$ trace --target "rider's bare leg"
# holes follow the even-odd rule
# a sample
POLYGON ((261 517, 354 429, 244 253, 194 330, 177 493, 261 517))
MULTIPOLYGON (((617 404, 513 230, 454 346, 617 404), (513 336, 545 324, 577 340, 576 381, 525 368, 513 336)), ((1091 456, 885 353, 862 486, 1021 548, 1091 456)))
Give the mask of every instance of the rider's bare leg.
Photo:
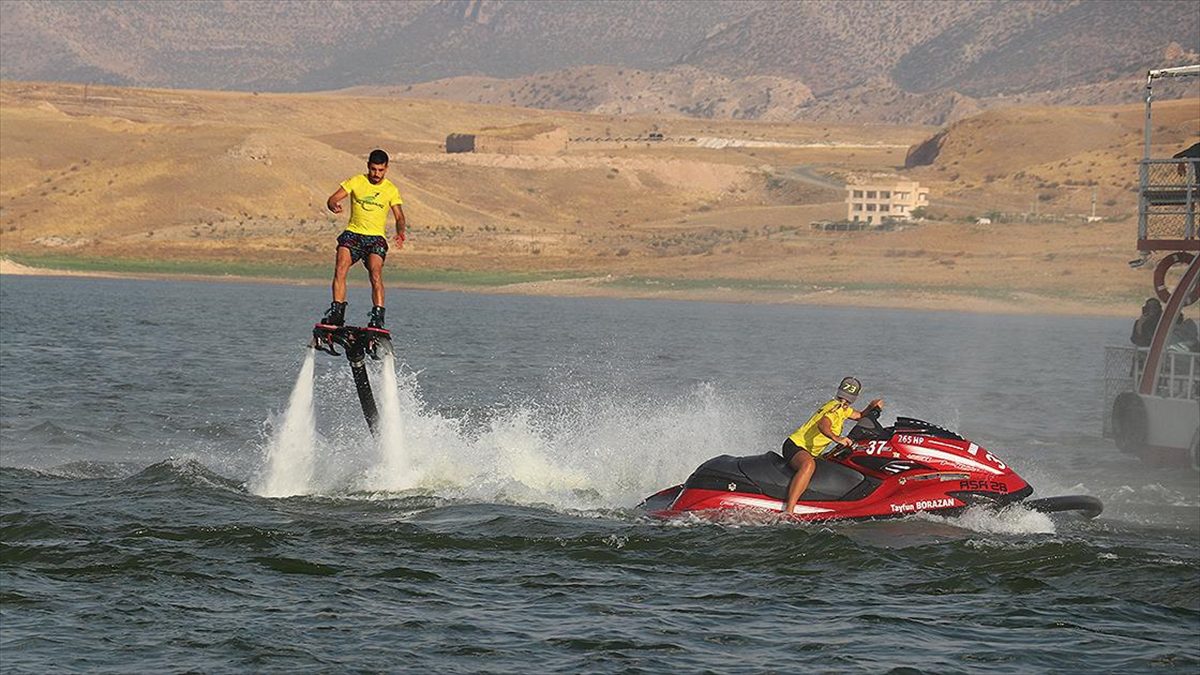
POLYGON ((796 472, 790 481, 784 513, 791 514, 800 497, 807 487, 815 470, 815 460, 809 452, 802 449, 793 455, 789 464, 796 472))
POLYGON ((385 307, 385 294, 382 273, 385 258, 373 253, 367 256, 364 263, 369 273, 372 297, 372 305, 380 307, 385 307))
POLYGON ((352 264, 351 252, 348 248, 339 246, 336 250, 335 268, 331 291, 333 301, 338 302, 345 302, 347 294, 347 284, 346 280, 348 272, 352 264))

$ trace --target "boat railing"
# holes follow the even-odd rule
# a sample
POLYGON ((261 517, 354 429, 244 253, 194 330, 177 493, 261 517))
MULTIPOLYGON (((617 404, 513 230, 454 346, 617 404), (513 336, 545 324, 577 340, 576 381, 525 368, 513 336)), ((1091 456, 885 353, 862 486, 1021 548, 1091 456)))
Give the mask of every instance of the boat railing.
POLYGON ((1174 158, 1170 159, 1145 159, 1140 162, 1138 241, 1196 240, 1198 236, 1196 221, 1197 204, 1200 200, 1200 183, 1197 176, 1200 171, 1200 158, 1174 158))
MULTIPOLYGON (((1103 432, 1105 437, 1112 438, 1112 424, 1111 417, 1113 402, 1120 393, 1137 390, 1150 349, 1130 346, 1108 346, 1105 350, 1105 358, 1103 432)), ((1153 395, 1165 398, 1192 400, 1200 401, 1200 353, 1168 349, 1163 352, 1162 365, 1154 387, 1153 395)))

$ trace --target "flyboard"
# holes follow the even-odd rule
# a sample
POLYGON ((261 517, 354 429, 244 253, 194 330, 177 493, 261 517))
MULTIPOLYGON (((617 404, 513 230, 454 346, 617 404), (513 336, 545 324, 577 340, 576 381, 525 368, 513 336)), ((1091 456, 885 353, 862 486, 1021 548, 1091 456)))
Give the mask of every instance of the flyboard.
POLYGON ((373 435, 378 435, 379 415, 365 364, 367 357, 378 361, 385 355, 394 354, 390 332, 383 328, 362 327, 317 323, 314 327, 309 347, 336 356, 346 356, 351 369, 357 393, 367 423, 373 435))

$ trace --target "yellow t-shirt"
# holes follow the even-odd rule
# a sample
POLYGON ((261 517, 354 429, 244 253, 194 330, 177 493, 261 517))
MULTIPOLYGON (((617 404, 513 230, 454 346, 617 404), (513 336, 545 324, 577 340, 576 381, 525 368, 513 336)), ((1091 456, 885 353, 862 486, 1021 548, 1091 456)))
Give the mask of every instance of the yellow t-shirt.
POLYGON ((387 216, 392 206, 402 204, 401 196, 396 186, 386 178, 382 179, 379 184, 372 184, 365 174, 359 174, 341 183, 341 187, 348 193, 352 201, 350 218, 346 229, 355 233, 372 236, 386 236, 386 228, 387 216))
POLYGON ((820 407, 809 420, 795 431, 789 438, 798 446, 806 450, 815 457, 819 456, 826 447, 835 440, 826 436, 819 430, 818 423, 822 418, 828 416, 831 422, 831 431, 836 435, 842 435, 842 429, 845 421, 854 411, 853 407, 836 398, 820 407))

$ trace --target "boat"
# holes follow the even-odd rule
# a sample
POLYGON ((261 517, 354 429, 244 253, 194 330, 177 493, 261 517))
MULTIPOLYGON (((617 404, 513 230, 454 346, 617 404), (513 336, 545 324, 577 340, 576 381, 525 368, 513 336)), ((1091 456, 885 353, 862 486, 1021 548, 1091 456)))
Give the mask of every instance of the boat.
POLYGON ((1200 236, 1195 221, 1200 198, 1200 142, 1169 157, 1152 145, 1153 84, 1162 80, 1200 77, 1200 64, 1148 71, 1146 83, 1143 157, 1139 165, 1138 258, 1129 264, 1139 268, 1154 259, 1152 296, 1162 304, 1161 316, 1147 346, 1112 346, 1106 347, 1102 434, 1120 449, 1156 466, 1186 467, 1200 473, 1200 343, 1183 328, 1194 328, 1200 290, 1200 236))
MULTIPOLYGON (((1035 489, 998 456, 949 429, 916 418, 898 417, 893 425, 885 427, 879 422, 881 410, 870 406, 847 436, 852 444, 825 453, 817 460, 813 478, 789 517, 805 521, 866 520, 900 517, 921 513, 955 516, 972 507, 998 509, 1018 504, 1041 512, 1075 512, 1091 519, 1103 511, 1101 500, 1085 495, 1032 498, 1035 489)), ((778 452, 742 457, 722 455, 704 462, 681 484, 666 488, 645 499, 638 507, 652 515, 667 518, 689 513, 710 515, 741 511, 782 514, 793 470, 778 452)))

